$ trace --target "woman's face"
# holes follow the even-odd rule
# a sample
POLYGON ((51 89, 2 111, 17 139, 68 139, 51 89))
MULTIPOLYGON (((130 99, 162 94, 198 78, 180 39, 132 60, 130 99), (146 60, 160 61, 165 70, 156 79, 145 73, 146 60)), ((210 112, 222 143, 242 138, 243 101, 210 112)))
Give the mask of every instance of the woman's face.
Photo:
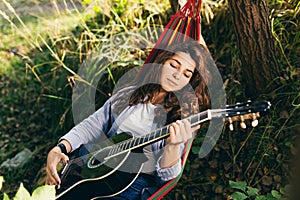
POLYGON ((177 91, 181 89, 186 86, 189 82, 194 72, 196 65, 195 61, 193 60, 189 54, 182 52, 178 52, 175 54, 163 64, 160 79, 160 83, 163 90, 167 92, 177 91))

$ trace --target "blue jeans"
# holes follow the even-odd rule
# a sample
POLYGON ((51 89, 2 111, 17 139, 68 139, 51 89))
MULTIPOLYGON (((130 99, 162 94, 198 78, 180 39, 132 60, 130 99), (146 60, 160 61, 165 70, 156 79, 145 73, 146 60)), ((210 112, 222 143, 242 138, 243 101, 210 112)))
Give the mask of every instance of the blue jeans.
POLYGON ((115 196, 108 198, 105 199, 110 200, 134 200, 147 199, 157 188, 152 186, 154 185, 150 185, 148 181, 142 176, 138 176, 137 178, 131 186, 121 193, 115 196), (142 190, 143 192, 146 188, 147 190, 143 195, 143 198, 142 195, 142 190), (153 192, 149 192, 152 190, 148 190, 148 188, 152 188, 150 189, 154 190, 153 192))

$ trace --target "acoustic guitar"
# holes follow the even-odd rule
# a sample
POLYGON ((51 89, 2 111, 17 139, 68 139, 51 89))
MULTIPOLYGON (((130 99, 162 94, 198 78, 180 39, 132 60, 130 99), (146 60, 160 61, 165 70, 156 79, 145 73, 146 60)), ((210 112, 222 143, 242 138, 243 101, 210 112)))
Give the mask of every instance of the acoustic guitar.
MULTIPOLYGON (((168 137, 170 125, 168 125, 139 137, 133 137, 127 133, 119 134, 102 143, 101 141, 101 145, 93 144, 90 149, 82 146, 71 155, 68 163, 62 167, 59 173, 61 180, 61 188, 57 191, 56 200, 93 199, 100 199, 117 195, 128 188, 135 180, 140 173, 144 163, 147 159, 142 156, 142 148, 154 142, 168 137), (136 156, 137 151, 139 154, 138 160, 136 156)), ((233 130, 233 121, 240 121, 241 127, 246 128, 245 120, 251 119, 253 127, 257 126, 259 117, 270 109, 271 104, 267 101, 258 101, 254 102, 249 101, 242 103, 238 103, 230 105, 226 105, 225 108, 215 109, 210 109, 191 116, 187 118, 192 126, 200 124, 213 119, 222 119, 229 123, 230 130, 233 130)))

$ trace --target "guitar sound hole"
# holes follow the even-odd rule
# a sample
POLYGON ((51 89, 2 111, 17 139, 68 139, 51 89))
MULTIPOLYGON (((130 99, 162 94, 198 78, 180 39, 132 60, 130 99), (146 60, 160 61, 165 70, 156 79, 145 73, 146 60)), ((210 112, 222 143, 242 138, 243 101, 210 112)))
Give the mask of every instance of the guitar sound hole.
POLYGON ((90 168, 96 168, 101 166, 107 162, 108 161, 104 158, 106 158, 108 154, 110 149, 106 148, 108 149, 103 149, 93 154, 88 161, 87 166, 90 168))
POLYGON ((99 167, 105 163, 107 161, 102 161, 102 162, 97 159, 93 156, 89 159, 89 160, 87 164, 89 168, 95 168, 99 167))
POLYGON ((95 158, 94 157, 91 161, 91 164, 96 167, 100 166, 106 161, 102 161, 102 162, 95 158))
POLYGON ((91 161, 92 165, 99 165, 101 162, 99 160, 95 159, 94 159, 91 161))

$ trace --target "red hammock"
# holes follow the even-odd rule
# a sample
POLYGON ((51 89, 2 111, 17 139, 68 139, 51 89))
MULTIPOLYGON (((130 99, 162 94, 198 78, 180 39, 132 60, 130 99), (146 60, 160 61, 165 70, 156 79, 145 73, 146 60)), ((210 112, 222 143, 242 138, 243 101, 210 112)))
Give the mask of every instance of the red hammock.
MULTIPOLYGON (((187 0, 187 3, 175 14, 171 18, 169 22, 150 53, 145 61, 143 66, 139 71, 137 75, 138 76, 145 70, 147 70, 146 63, 152 63, 161 50, 172 44, 181 42, 185 42, 191 40, 195 40, 201 43, 201 6, 202 0, 187 0)), ((153 194, 148 200, 155 199, 160 199, 164 197, 171 189, 175 187, 176 183, 178 182, 182 175, 184 167, 192 144, 192 139, 186 143, 185 148, 184 154, 182 157, 182 169, 180 175, 173 179, 169 181, 162 187, 153 194)))
POLYGON ((190 40, 194 40, 200 43, 201 39, 201 6, 202 0, 187 0, 187 3, 176 13, 172 16, 169 22, 150 53, 146 59, 143 66, 142 66, 137 75, 138 76, 145 70, 147 70, 146 64, 152 63, 161 50, 166 49, 166 47, 172 44, 176 43, 185 42, 190 40))

